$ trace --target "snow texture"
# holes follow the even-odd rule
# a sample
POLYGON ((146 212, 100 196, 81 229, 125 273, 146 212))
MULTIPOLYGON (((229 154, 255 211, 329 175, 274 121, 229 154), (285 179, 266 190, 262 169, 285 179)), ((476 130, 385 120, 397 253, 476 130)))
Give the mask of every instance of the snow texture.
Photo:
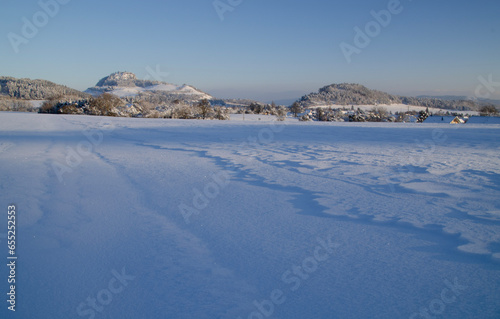
MULTIPOLYGON (((7 205, 17 206, 17 312, 8 311, 6 301, 0 309, 0 318, 285 318, 500 318, 500 125, 446 126, 435 124, 272 122, 248 117, 243 121, 203 121, 115 118, 17 113, 0 113, 0 187, 1 191, 0 246, 7 264, 7 205)), ((0 286, 6 299, 8 267, 0 267, 0 286)))

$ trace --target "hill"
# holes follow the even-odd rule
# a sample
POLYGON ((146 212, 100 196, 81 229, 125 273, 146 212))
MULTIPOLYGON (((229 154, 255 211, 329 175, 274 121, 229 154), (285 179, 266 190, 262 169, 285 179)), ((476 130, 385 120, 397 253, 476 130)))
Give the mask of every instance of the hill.
POLYGON ((362 85, 358 84, 343 83, 329 85, 319 89, 318 93, 311 93, 302 97, 297 101, 302 107, 309 108, 322 106, 345 105, 359 105, 402 104, 434 108, 456 110, 479 110, 480 104, 474 101, 465 99, 443 99, 431 97, 409 97, 393 95, 383 92, 369 89, 362 85))
POLYGON ((162 103, 177 100, 181 100, 189 102, 205 99, 212 99, 212 96, 192 86, 184 84, 180 86, 164 82, 138 79, 134 73, 128 72, 117 72, 101 79, 95 86, 88 89, 85 92, 95 96, 105 93, 109 93, 128 100, 132 100, 136 101, 141 100, 147 101, 153 103, 162 103))
POLYGON ((17 79, 12 77, 0 77, 0 97, 9 99, 36 100, 44 100, 60 96, 69 96, 77 98, 88 98, 90 95, 77 90, 45 80, 35 79, 29 79, 25 78, 21 79, 17 79))
POLYGON ((500 106, 500 100, 491 99, 479 98, 463 96, 445 95, 447 96, 436 96, 420 95, 422 96, 418 96, 418 98, 428 98, 446 100, 472 100, 476 102, 478 104, 482 106, 487 105, 491 105, 500 106))

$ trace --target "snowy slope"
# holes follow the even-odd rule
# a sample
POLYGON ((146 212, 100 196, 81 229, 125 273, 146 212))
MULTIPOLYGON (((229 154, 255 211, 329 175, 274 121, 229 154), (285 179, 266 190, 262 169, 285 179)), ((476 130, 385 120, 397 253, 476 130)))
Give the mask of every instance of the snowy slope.
MULTIPOLYGON (((16 204, 18 223, 17 312, 8 312, 6 302, 0 309, 0 318, 426 318, 499 318, 500 311, 500 125, 455 126, 369 123, 283 123, 253 120, 225 121, 156 120, 11 113, 0 113, 0 167, 1 207, 16 204)), ((0 267, 0 287, 6 292, 7 268, 0 267)), ((0 243, 7 258, 5 232, 0 231, 0 243)), ((0 219, 0 229, 6 229, 6 215, 0 219)))
POLYGON ((85 92, 94 95, 94 96, 99 95, 105 92, 108 93, 113 94, 121 98, 125 97, 129 97, 136 96, 141 93, 150 92, 163 92, 171 94, 187 95, 191 95, 199 97, 201 99, 205 98, 209 99, 213 98, 207 94, 197 90, 190 86, 185 85, 179 86, 171 84, 159 84, 155 85, 146 87, 102 87, 98 88, 96 87, 87 89, 85 92))
POLYGON ((88 89, 84 92, 96 96, 105 93, 113 94, 121 98, 128 97, 133 97, 143 93, 148 93, 152 94, 157 93, 164 93, 185 96, 195 97, 199 99, 212 99, 213 97, 206 93, 196 89, 193 87, 185 84, 180 86, 164 82, 144 80, 137 79, 135 74, 128 72, 116 72, 100 80, 95 86, 88 89))

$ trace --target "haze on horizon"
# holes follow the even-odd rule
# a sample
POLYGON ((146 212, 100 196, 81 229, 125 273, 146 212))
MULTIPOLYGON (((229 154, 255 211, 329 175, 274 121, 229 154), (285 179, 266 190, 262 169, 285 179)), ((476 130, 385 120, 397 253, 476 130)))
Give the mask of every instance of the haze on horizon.
POLYGON ((32 0, 23 2, 10 1, 2 4, 0 23, 3 35, 0 45, 1 53, 1 75, 22 78, 41 78, 81 90, 95 85, 99 79, 117 71, 130 71, 138 76, 178 84, 187 83, 220 98, 250 98, 264 101, 296 98, 329 84, 342 82, 359 83, 373 89, 404 95, 462 95, 500 99, 500 40, 500 3, 494 0, 429 2, 405 0, 311 1, 284 1, 204 0, 159 2, 151 0, 139 2, 127 0, 119 1, 32 0))

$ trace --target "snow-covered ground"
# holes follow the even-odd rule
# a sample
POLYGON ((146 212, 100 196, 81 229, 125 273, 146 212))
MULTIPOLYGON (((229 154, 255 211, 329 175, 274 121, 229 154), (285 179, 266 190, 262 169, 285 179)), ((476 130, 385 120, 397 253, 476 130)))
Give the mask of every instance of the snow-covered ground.
POLYGON ((0 318, 243 318, 500 318, 500 125, 445 126, 428 124, 271 122, 262 120, 228 121, 205 121, 111 118, 0 112, 0 186, 1 191, 0 244, 4 266, 0 267, 0 286, 6 301, 8 297, 7 224, 8 205, 15 205, 17 226, 16 313, 9 311, 7 301, 0 309, 0 318))

